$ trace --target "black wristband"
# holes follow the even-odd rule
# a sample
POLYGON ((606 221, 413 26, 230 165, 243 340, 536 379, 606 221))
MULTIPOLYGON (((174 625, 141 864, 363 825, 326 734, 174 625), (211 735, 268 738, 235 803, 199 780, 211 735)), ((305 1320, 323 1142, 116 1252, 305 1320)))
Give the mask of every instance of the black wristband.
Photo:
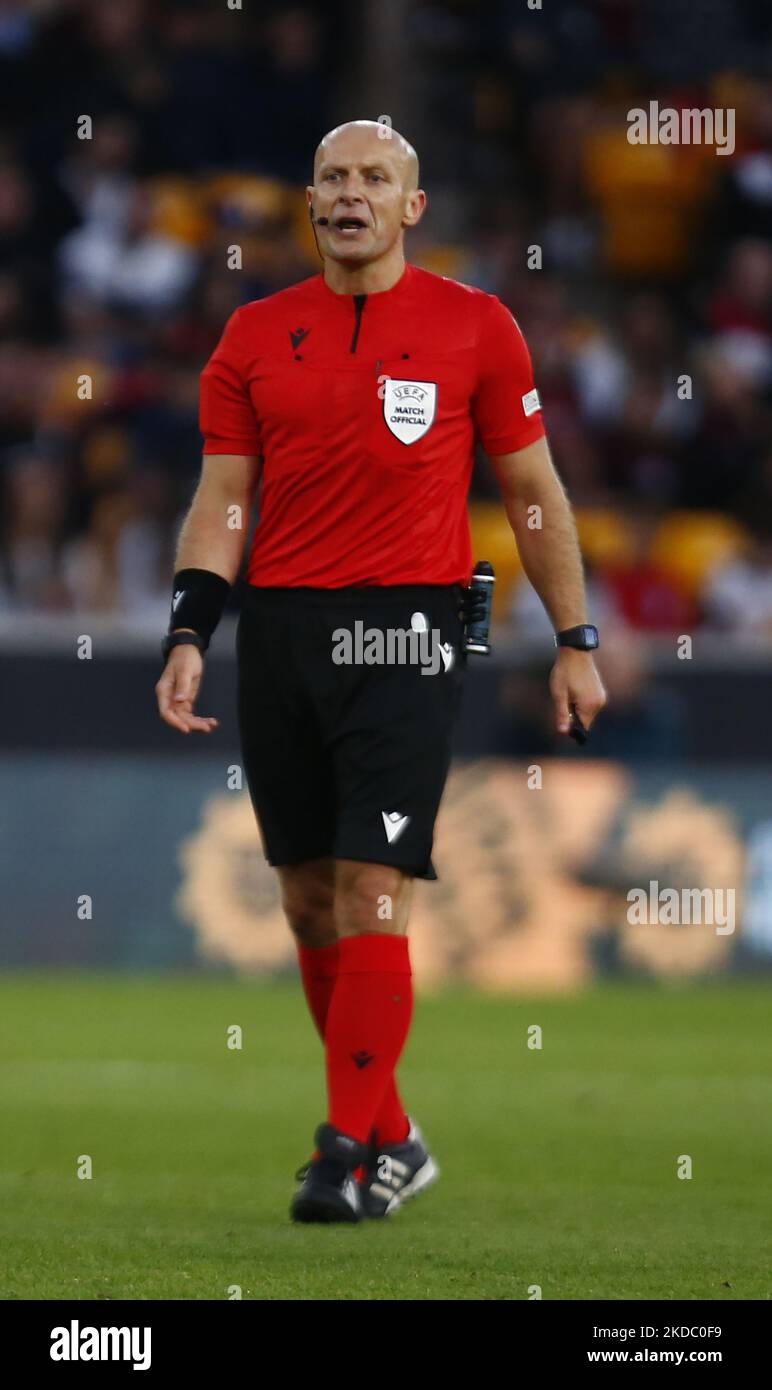
POLYGON ((193 568, 179 570, 174 577, 169 632, 181 628, 191 628, 203 638, 207 646, 220 619, 231 588, 227 580, 211 571, 193 568))
POLYGON ((162 658, 165 664, 168 660, 170 651, 176 646, 186 644, 195 646, 202 654, 206 651, 208 644, 199 634, 185 630, 166 634, 162 640, 161 646, 162 658))

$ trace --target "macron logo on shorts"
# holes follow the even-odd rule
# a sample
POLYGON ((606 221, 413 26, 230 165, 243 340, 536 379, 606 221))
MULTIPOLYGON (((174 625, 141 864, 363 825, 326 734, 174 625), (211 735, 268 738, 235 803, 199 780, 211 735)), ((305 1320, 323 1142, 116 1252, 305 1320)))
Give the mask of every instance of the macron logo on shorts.
POLYGON ((395 811, 390 813, 382 812, 382 817, 387 838, 389 844, 393 843, 397 840, 404 830, 409 822, 410 817, 395 811))
POLYGON ((175 612, 184 594, 184 591, 176 591, 173 597, 172 606, 172 610, 175 612))
POLYGON ((455 658, 454 649, 451 643, 441 643, 439 648, 442 661, 445 673, 446 673, 452 668, 455 658))

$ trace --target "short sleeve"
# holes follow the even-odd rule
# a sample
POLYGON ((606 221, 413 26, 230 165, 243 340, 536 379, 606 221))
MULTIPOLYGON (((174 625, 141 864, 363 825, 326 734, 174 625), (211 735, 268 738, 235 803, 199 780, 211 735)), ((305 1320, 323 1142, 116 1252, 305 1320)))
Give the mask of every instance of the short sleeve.
POLYGON ((514 452, 534 442, 544 435, 545 431, 538 394, 534 386, 531 358, 523 335, 513 315, 496 296, 489 295, 483 316, 478 344, 479 363, 477 384, 472 403, 472 412, 478 437, 487 453, 492 457, 514 452))
POLYGON ((259 428, 244 375, 241 338, 240 312, 238 308, 230 317, 218 345, 201 374, 199 423, 204 439, 204 454, 220 453, 254 455, 261 453, 259 428))

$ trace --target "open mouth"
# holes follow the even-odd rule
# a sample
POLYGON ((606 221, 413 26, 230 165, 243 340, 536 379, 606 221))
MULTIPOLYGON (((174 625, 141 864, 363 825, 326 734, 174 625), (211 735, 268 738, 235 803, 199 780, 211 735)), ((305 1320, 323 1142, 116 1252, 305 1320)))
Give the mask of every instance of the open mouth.
POLYGON ((351 238, 367 229, 368 225, 364 219, 356 216, 344 216, 337 219, 334 224, 334 229, 342 235, 351 238))

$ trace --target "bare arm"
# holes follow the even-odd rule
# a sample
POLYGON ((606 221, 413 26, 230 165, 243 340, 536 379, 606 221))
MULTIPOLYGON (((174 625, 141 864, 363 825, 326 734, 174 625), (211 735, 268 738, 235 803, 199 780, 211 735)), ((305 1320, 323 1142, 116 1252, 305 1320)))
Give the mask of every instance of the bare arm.
MULTIPOLYGON (((260 473, 260 459, 256 456, 226 455, 205 455, 198 487, 180 533, 174 571, 189 568, 207 569, 234 583, 240 569, 248 526, 260 473)), ((163 720, 183 733, 196 731, 210 733, 220 723, 216 718, 196 716, 193 711, 203 673, 203 656, 192 644, 172 648, 164 671, 156 687, 159 712, 163 720)))
POLYGON ((545 438, 541 439, 517 452, 492 459, 500 483, 505 507, 525 573, 542 600, 556 631, 587 622, 585 591, 582 563, 573 515, 562 484, 554 468, 545 438))
MULTIPOLYGON (((546 440, 541 438, 522 450, 492 458, 501 486, 504 504, 526 574, 542 601, 557 632, 587 622, 585 586, 581 556, 572 511, 564 489, 552 462, 546 440)), ((607 700, 591 653, 559 647, 550 682, 559 733, 568 733, 570 728, 570 708, 573 704, 587 729, 607 700)))
POLYGON ((213 571, 232 584, 237 577, 242 559, 249 519, 259 478, 260 462, 258 457, 235 455, 205 455, 199 484, 181 530, 177 550, 175 571, 185 568, 199 568, 213 571))

